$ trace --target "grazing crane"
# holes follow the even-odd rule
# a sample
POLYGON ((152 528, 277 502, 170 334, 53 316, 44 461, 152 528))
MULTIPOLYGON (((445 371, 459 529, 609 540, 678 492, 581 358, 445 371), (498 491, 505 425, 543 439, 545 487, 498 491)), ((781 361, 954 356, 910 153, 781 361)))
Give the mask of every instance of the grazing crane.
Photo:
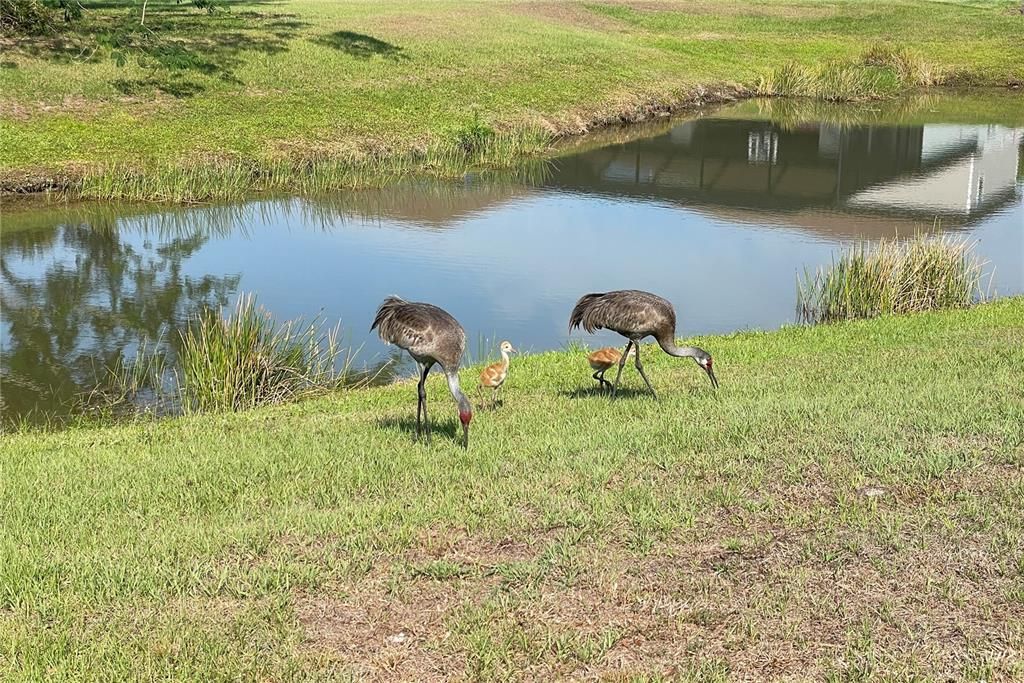
POLYGON ((393 296, 385 299, 378 309, 370 330, 377 329, 380 337, 385 343, 396 345, 409 353, 418 364, 419 372, 416 438, 421 437, 421 421, 426 424, 426 440, 429 445, 431 432, 427 412, 425 384, 430 369, 436 364, 440 364, 446 376, 450 392, 458 404, 459 417, 464 433, 463 447, 468 449, 469 427, 472 417, 471 404, 460 388, 458 373, 460 363, 466 344, 466 336, 462 327, 452 316, 442 309, 427 303, 408 302, 398 297, 393 296))
POLYGON ((661 348, 670 355, 678 357, 692 357, 705 371, 716 389, 719 385, 712 368, 712 358, 705 350, 695 347, 676 347, 675 342, 675 331, 676 319, 673 307, 669 301, 648 292, 637 290, 621 290, 604 293, 589 293, 580 298, 570 315, 569 330, 582 326, 589 334, 599 329, 609 329, 627 338, 627 345, 618 362, 619 367, 611 395, 615 396, 623 368, 631 349, 635 347, 635 365, 653 396, 657 395, 645 373, 639 355, 639 341, 648 336, 653 336, 661 348))
MULTIPOLYGON (((595 370, 592 376, 595 380, 599 381, 601 388, 612 387, 611 383, 604 379, 604 374, 609 368, 618 363, 622 356, 621 352, 617 349, 612 347, 607 347, 594 351, 588 355, 588 362, 591 368, 595 370)), ((632 355, 636 351, 631 347, 627 354, 632 355)))
POLYGON ((489 365, 481 371, 479 389, 486 387, 492 388, 492 393, 491 402, 492 406, 496 405, 498 395, 507 377, 510 362, 509 353, 517 353, 517 351, 508 340, 500 343, 500 349, 502 360, 493 364, 489 365))

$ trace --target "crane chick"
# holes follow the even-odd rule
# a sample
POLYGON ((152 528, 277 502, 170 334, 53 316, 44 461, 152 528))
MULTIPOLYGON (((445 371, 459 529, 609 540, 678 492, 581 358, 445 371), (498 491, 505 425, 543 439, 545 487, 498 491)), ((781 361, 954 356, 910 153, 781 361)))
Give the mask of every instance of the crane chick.
MULTIPOLYGON (((618 349, 611 347, 606 347, 593 352, 588 355, 588 362, 591 368, 595 370, 592 377, 600 383, 601 389, 612 388, 612 383, 604 379, 605 372, 610 368, 619 363, 622 357, 622 353, 618 349)), ((627 358, 635 354, 635 348, 631 346, 627 354, 627 358)))
POLYGON ((491 402, 492 407, 497 404, 498 395, 507 377, 510 363, 510 358, 509 354, 517 352, 509 341, 503 341, 500 345, 500 349, 502 360, 484 368, 480 376, 480 383, 478 389, 478 393, 487 387, 492 389, 491 402))

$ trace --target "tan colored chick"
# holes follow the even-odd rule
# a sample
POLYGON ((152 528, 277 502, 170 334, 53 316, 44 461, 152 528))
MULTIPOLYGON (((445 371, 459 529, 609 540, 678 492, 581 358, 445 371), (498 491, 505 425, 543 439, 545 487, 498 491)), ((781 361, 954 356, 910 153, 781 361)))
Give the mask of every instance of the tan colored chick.
POLYGON ((509 341, 503 341, 500 345, 500 349, 502 360, 484 368, 480 376, 479 391, 486 387, 492 389, 491 404, 492 406, 496 405, 499 393, 507 377, 509 368, 510 360, 509 354, 518 352, 513 347, 509 341))
MULTIPOLYGON (((599 382, 602 389, 606 387, 611 387, 611 383, 604 379, 604 375, 605 371, 619 363, 622 357, 622 353, 618 349, 611 347, 607 347, 594 351, 588 355, 588 362, 591 368, 595 370, 593 378, 599 382)), ((635 346, 631 346, 627 354, 627 358, 635 353, 635 346)))

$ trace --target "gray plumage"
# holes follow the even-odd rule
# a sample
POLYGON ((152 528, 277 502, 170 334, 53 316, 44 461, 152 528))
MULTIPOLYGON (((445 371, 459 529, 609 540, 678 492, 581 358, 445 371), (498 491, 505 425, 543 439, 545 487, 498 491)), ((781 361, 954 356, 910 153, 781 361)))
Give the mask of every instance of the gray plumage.
POLYGON ((457 370, 466 347, 466 335, 462 327, 449 313, 438 307, 428 303, 408 302, 398 297, 388 297, 379 307, 371 330, 376 329, 383 342, 395 345, 409 352, 417 361, 438 363, 446 370, 452 369, 457 370))
POLYGON ((469 424, 473 417, 473 409, 459 385, 459 365, 466 347, 466 333, 452 315, 432 304, 407 301, 394 296, 386 298, 378 310, 370 331, 376 329, 382 341, 407 350, 420 367, 420 380, 417 386, 416 421, 416 438, 420 437, 422 429, 421 424, 426 424, 427 443, 430 443, 430 420, 427 416, 427 376, 435 365, 440 365, 453 396, 459 405, 459 420, 462 424, 463 446, 469 448, 469 424))
POLYGON ((643 369, 639 352, 639 341, 649 336, 653 337, 664 351, 672 356, 693 358, 707 373, 713 385, 717 388, 718 383, 712 369, 711 355, 697 347, 679 347, 675 346, 676 316, 672 303, 654 294, 639 290, 619 290, 610 292, 586 294, 579 299, 570 316, 569 331, 581 327, 589 333, 602 329, 614 331, 629 340, 621 357, 612 395, 616 393, 618 383, 631 346, 636 345, 635 364, 649 390, 657 396, 643 369))
POLYGON ((468 448, 468 429, 472 414, 470 403, 459 387, 458 369, 466 346, 466 335, 463 328, 449 313, 432 304, 406 301, 396 296, 386 298, 378 309, 371 328, 377 330, 382 341, 399 347, 407 351, 419 365, 418 402, 416 436, 421 436, 421 410, 428 443, 430 439, 430 425, 427 416, 425 385, 426 377, 433 365, 439 364, 447 377, 449 389, 459 406, 459 416, 463 426, 465 439, 464 443, 468 448))

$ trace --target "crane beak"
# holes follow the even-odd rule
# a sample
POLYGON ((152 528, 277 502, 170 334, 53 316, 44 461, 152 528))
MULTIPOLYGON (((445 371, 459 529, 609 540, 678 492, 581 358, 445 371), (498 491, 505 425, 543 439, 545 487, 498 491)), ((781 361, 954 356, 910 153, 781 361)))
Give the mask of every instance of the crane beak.
POLYGON ((718 390, 719 383, 714 373, 712 368, 706 367, 705 369, 714 388, 718 390))
POLYGON ((463 445, 464 449, 468 450, 469 436, 469 424, 463 424, 464 438, 463 445))

